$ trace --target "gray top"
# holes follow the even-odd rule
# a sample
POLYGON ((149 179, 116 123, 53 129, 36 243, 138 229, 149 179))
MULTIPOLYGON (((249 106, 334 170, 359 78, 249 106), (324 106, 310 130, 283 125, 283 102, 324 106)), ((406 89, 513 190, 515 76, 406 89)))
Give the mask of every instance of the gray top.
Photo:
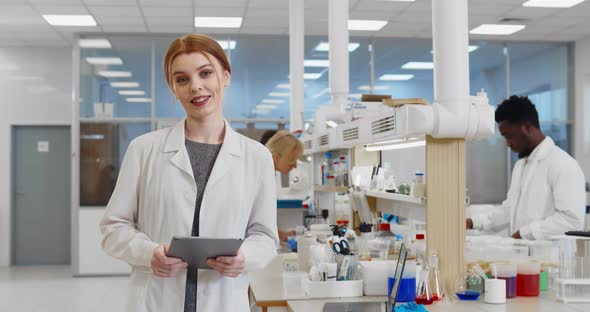
MULTIPOLYGON (((199 236, 199 214, 205 188, 222 145, 220 144, 207 144, 195 142, 186 139, 185 144, 191 164, 195 181, 197 188, 197 196, 195 204, 195 210, 191 236, 199 236)), ((196 312, 197 284, 198 269, 188 269, 187 274, 187 280, 185 292, 185 297, 184 312, 196 312)))

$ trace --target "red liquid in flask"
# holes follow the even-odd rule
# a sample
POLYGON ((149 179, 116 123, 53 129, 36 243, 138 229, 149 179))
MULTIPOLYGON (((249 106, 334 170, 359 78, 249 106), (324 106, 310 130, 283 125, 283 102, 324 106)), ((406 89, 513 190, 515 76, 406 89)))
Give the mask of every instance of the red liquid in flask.
POLYGON ((540 274, 517 274, 517 280, 516 284, 517 288, 517 296, 523 296, 528 297, 539 296, 540 282, 540 274))
POLYGON ((417 296, 415 299, 415 303, 417 304, 421 304, 428 305, 432 304, 434 300, 432 299, 434 298, 428 298, 424 296, 417 296))

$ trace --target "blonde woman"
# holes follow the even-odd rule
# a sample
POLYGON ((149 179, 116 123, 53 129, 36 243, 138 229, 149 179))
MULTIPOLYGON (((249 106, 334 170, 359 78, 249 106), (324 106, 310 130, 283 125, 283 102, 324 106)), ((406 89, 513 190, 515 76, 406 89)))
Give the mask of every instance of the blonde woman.
POLYGON ((152 132, 131 141, 122 164, 117 184, 100 225, 103 249, 112 256, 125 261, 132 267, 127 311, 227 311, 249 311, 248 286, 248 271, 262 268, 275 257, 278 240, 276 221, 276 195, 271 153, 260 144, 235 132, 224 119, 222 106, 224 90, 230 84, 231 68, 223 50, 215 40, 205 35, 191 34, 173 40, 164 57, 164 71, 169 88, 186 112, 186 118, 173 127, 152 132), (210 270, 186 269, 188 265, 179 259, 167 256, 168 244, 173 236, 200 236, 224 238, 239 238, 245 240, 236 256, 209 259, 210 270))
MULTIPOLYGON (((297 167, 297 160, 302 156, 304 147, 301 141, 293 134, 285 130, 280 130, 271 137, 265 145, 270 151, 272 155, 275 171, 284 174, 288 174, 293 169, 297 167)), ((279 229, 279 237, 280 241, 286 241, 289 236, 295 235, 295 231, 283 231, 279 229)))

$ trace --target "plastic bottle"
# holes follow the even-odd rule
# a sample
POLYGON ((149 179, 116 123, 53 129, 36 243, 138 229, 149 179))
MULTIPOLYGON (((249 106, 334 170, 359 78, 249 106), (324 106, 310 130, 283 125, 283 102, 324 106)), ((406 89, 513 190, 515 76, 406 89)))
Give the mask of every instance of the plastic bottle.
POLYGON ((412 253, 416 256, 419 265, 426 261, 426 248, 425 235, 423 234, 416 234, 415 239, 416 240, 412 243, 411 248, 412 253))

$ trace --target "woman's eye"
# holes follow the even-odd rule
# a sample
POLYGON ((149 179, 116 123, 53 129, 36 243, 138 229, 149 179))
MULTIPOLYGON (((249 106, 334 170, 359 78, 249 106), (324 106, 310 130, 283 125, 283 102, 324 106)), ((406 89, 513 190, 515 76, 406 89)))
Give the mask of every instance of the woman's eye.
POLYGON ((183 83, 187 82, 189 80, 185 77, 180 77, 176 79, 176 82, 180 84, 183 83))
POLYGON ((201 71, 201 75, 204 77, 207 77, 211 75, 212 73, 213 72, 207 70, 202 72, 201 71))

